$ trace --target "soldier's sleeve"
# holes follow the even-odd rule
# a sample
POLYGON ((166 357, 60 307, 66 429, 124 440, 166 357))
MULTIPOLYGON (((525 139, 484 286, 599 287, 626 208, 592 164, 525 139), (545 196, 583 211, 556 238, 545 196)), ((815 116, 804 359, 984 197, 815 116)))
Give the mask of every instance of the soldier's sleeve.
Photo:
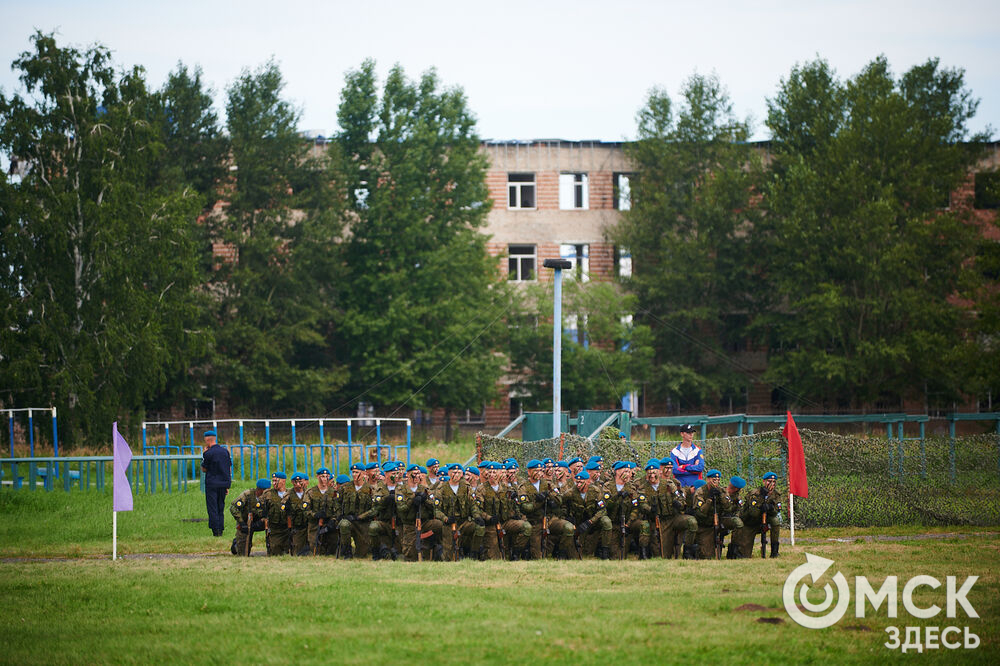
POLYGON ((402 489, 398 488, 395 490, 394 501, 396 506, 397 514, 404 515, 408 513, 411 509, 413 501, 413 494, 405 493, 402 489))
POLYGON ((443 522, 447 520, 448 516, 444 511, 445 507, 441 497, 439 497, 439 493, 435 492, 432 496, 429 496, 427 502, 429 502, 430 506, 433 510, 433 516, 434 518, 443 522))
POLYGON ((238 524, 244 520, 240 514, 243 509, 244 494, 240 494, 230 505, 229 509, 231 514, 238 524))
POLYGON ((536 512, 539 507, 536 507, 535 497, 536 493, 534 487, 529 484, 525 484, 517 489, 516 500, 521 512, 526 515, 536 512))

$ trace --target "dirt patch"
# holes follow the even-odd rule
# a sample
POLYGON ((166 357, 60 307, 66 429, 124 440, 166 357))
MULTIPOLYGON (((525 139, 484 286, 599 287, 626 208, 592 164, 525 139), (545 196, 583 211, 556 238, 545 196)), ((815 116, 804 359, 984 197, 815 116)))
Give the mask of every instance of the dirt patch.
POLYGON ((773 617, 762 617, 755 620, 759 623, 776 624, 780 624, 784 622, 783 618, 773 617))
POLYGON ((873 630, 869 627, 864 625, 847 625, 842 628, 845 630, 857 631, 866 632, 870 632, 873 630))
POLYGON ((774 609, 767 608, 761 605, 750 603, 748 603, 734 609, 734 611, 745 611, 764 612, 768 612, 774 609))

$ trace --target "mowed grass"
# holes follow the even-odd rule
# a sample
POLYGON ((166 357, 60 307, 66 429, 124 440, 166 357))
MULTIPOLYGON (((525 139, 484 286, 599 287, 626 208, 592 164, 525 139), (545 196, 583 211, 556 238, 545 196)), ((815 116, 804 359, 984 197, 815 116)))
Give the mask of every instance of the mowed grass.
POLYGON ((867 663, 901 658, 900 651, 885 649, 886 627, 916 626, 967 626, 983 641, 976 650, 931 650, 913 658, 934 662, 997 663, 1000 652, 1000 537, 989 532, 948 539, 919 539, 921 532, 909 528, 892 533, 909 538, 895 542, 825 541, 829 538, 850 539, 849 529, 802 531, 803 542, 794 549, 785 544, 778 560, 605 562, 474 562, 409 564, 401 562, 339 561, 327 558, 237 558, 227 555, 229 540, 210 537, 207 525, 184 520, 205 515, 203 495, 197 492, 135 496, 135 512, 119 514, 120 552, 149 554, 110 562, 110 494, 0 492, 0 552, 9 560, 0 562, 2 663, 383 663, 400 660, 448 664, 552 662, 568 664, 675 663, 709 659, 722 663, 867 663), (918 606, 945 605, 944 576, 980 576, 968 597, 981 618, 908 618, 900 602, 899 618, 888 619, 885 606, 861 620, 853 617, 853 599, 848 615, 829 630, 809 630, 796 625, 783 610, 781 594, 785 577, 805 560, 805 551, 830 558, 853 586, 854 576, 866 576, 876 588, 890 574, 903 583, 919 573, 938 577, 942 589, 918 588, 915 600, 918 606), (35 556, 72 558, 33 562, 35 556), (758 610, 737 610, 751 603, 758 610))

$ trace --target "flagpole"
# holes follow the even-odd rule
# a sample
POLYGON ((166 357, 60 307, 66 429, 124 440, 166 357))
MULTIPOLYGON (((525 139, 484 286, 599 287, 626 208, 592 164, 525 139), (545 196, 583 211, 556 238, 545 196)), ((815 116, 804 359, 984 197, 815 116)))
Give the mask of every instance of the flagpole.
POLYGON ((117 511, 113 511, 113 560, 114 562, 117 558, 117 511))
POLYGON ((795 534, 794 511, 794 495, 791 493, 789 493, 789 507, 790 529, 791 546, 794 547, 795 545, 795 534))

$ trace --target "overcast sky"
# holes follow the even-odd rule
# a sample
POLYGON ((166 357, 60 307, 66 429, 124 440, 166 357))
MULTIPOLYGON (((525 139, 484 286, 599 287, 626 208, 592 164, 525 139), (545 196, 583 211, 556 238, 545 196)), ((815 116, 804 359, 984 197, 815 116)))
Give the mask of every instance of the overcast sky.
POLYGON ((159 87, 178 61, 202 67, 221 110, 225 87, 246 67, 252 68, 274 56, 287 80, 286 95, 303 111, 299 129, 335 130, 338 99, 344 73, 368 57, 376 59, 380 76, 398 61, 412 78, 434 66, 445 84, 463 88, 478 119, 480 137, 498 139, 545 138, 619 140, 635 137, 635 115, 651 86, 663 86, 674 97, 691 72, 717 73, 730 92, 737 114, 754 118, 757 138, 766 138, 765 103, 793 66, 819 56, 829 61, 841 77, 850 77, 879 54, 885 54, 896 74, 935 56, 946 66, 965 69, 967 85, 982 102, 971 129, 1000 128, 1000 1, 924 0, 697 2, 611 0, 478 2, 474 1, 256 1, 225 2, 176 0, 165 2, 101 0, 0 0, 0 87, 8 95, 18 84, 8 65, 28 47, 33 30, 57 31, 59 43, 86 46, 98 42, 112 49, 119 65, 143 64, 153 87, 159 87))

